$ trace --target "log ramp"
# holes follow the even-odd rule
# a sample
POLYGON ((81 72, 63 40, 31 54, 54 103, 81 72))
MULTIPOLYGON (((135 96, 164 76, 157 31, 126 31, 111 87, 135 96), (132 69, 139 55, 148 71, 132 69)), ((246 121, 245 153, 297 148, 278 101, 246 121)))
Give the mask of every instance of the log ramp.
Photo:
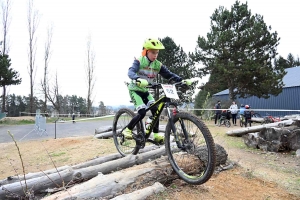
MULTIPOLYGON (((137 155, 130 155, 122 158, 119 154, 113 154, 105 156, 83 163, 72 166, 65 166, 54 169, 36 173, 30 173, 25 175, 27 188, 33 190, 34 194, 46 200, 53 199, 81 199, 85 198, 124 199, 143 199, 151 195, 159 192, 165 189, 163 185, 174 180, 179 178, 170 165, 168 159, 165 155, 165 147, 151 146, 147 146, 137 155)), ((25 179, 22 180, 23 175, 6 178, 0 181, 0 199, 6 199, 8 194, 14 194, 15 197, 26 197, 25 179)), ((217 161, 217 165, 225 165, 227 160, 228 154, 222 146, 216 144, 217 161)))

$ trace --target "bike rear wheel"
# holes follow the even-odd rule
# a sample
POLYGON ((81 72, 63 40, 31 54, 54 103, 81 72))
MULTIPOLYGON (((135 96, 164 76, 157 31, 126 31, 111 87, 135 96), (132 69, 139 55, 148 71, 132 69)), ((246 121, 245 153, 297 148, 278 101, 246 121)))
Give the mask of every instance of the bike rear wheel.
POLYGON ((216 157, 215 144, 212 136, 209 130, 203 122, 193 114, 182 112, 175 114, 173 121, 176 128, 176 132, 178 137, 178 141, 180 144, 185 146, 185 148, 179 148, 177 144, 174 140, 174 134, 171 127, 171 122, 169 121, 166 128, 165 137, 165 141, 166 151, 170 162, 172 167, 179 177, 185 181, 190 184, 202 184, 209 180, 214 172, 215 165, 216 161, 216 157))
POLYGON ((231 124, 229 120, 225 120, 225 125, 228 129, 231 125, 231 124))
MULTIPOLYGON (((122 133, 123 129, 124 130, 135 115, 133 111, 129 109, 125 108, 119 110, 116 114, 114 118, 113 125, 113 137, 115 145, 119 153, 123 156, 125 156, 130 154, 134 154, 134 155, 138 153, 139 149, 136 144, 136 141, 133 139, 126 139, 122 133)), ((140 132, 141 128, 140 123, 139 123, 134 127, 133 132, 133 134, 136 134, 140 132)))

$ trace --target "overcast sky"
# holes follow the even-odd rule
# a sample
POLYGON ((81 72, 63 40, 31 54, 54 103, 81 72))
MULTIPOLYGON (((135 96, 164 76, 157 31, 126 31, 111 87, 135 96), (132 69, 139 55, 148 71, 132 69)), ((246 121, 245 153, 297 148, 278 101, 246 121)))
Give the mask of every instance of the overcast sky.
MULTIPOLYGON (((130 99, 124 81, 130 81, 126 73, 133 62, 134 57, 140 56, 144 39, 148 37, 157 37, 162 38, 169 36, 188 53, 194 50, 198 36, 205 36, 210 30, 210 16, 220 5, 230 9, 236 0, 212 0, 208 1, 190 0, 175 0, 171 1, 153 0, 149 1, 129 0, 37 0, 33 3, 40 16, 40 21, 37 32, 37 46, 36 63, 37 67, 34 92, 37 97, 41 94, 39 84, 43 75, 43 60, 47 29, 49 25, 53 24, 52 53, 49 63, 50 76, 54 76, 56 70, 62 95, 75 95, 87 98, 87 87, 85 73, 86 58, 85 54, 87 37, 90 33, 92 40, 92 46, 96 56, 96 84, 94 90, 94 105, 98 105, 101 100, 107 105, 129 104, 130 99)), ((253 14, 263 15, 265 23, 272 26, 272 32, 277 31, 281 39, 277 53, 286 58, 289 52, 295 56, 299 56, 300 36, 300 30, 299 26, 300 14, 299 9, 300 1, 296 0, 275 1, 249 0, 248 5, 253 14)), ((12 68, 18 71, 22 79, 22 84, 8 87, 8 93, 27 96, 30 92, 30 84, 28 70, 28 41, 27 20, 28 0, 12 0, 11 21, 9 29, 9 55, 12 61, 12 68)), ((204 78, 201 82, 206 82, 208 78, 204 78)), ((239 2, 247 2, 243 0, 239 2)))

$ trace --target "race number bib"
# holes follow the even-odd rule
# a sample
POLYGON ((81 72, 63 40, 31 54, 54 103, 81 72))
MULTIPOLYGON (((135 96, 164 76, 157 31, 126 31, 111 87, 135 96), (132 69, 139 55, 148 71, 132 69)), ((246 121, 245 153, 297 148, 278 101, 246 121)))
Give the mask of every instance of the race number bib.
POLYGON ((167 85, 163 84, 161 85, 163 89, 166 96, 166 97, 174 99, 179 99, 179 97, 177 93, 176 87, 173 85, 167 85))

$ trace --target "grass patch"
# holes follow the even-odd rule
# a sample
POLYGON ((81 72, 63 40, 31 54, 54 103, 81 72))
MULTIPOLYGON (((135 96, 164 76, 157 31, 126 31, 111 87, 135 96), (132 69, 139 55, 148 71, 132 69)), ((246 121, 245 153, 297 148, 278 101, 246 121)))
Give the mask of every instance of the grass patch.
POLYGON ((66 154, 66 152, 58 152, 56 153, 51 153, 50 156, 55 157, 56 157, 66 154))
POLYGON ((4 119, 0 121, 0 124, 5 125, 22 125, 32 124, 36 123, 32 120, 14 120, 8 119, 4 119))

